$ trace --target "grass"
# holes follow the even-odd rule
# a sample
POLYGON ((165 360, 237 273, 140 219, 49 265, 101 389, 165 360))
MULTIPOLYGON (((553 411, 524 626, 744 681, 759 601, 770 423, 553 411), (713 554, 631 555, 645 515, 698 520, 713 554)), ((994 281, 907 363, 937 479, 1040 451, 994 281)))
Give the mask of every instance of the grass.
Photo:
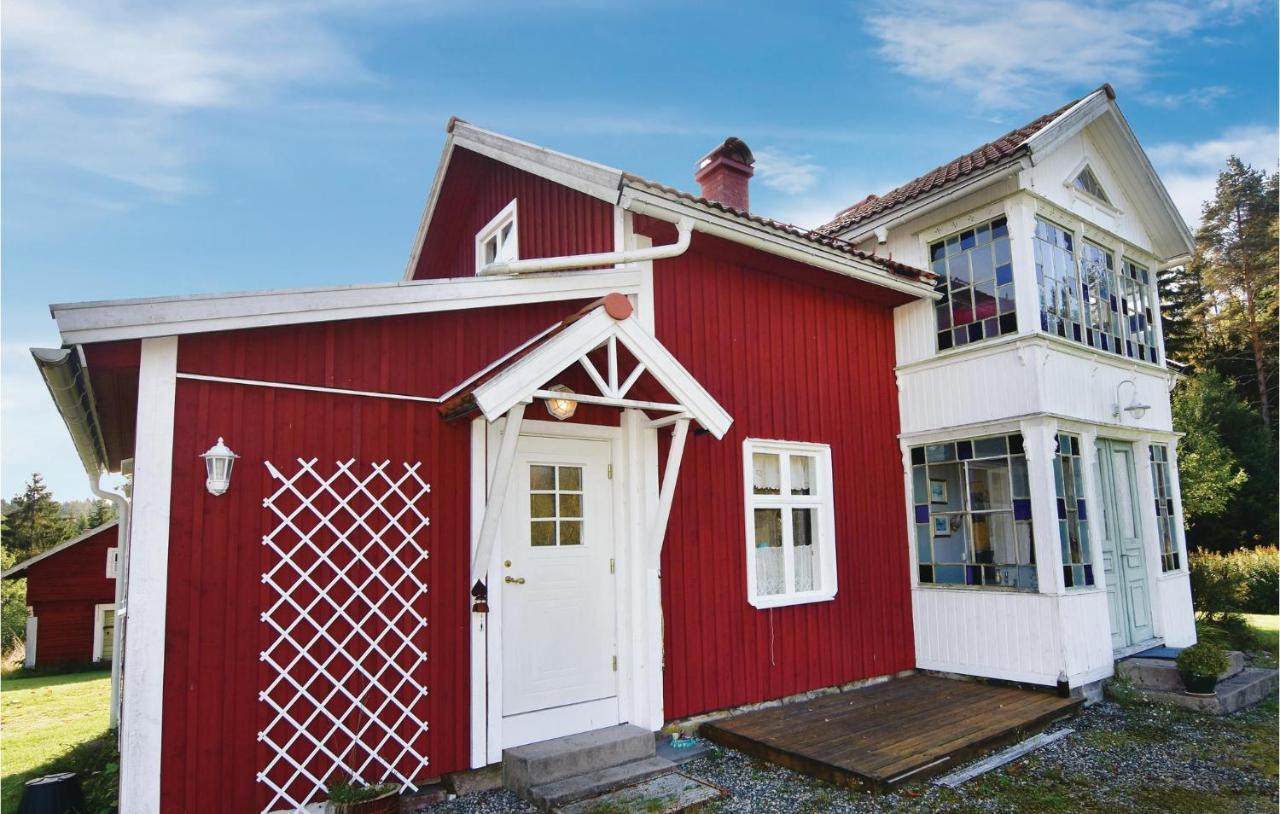
POLYGON ((1245 618, 1257 636, 1259 649, 1264 651, 1275 657, 1280 649, 1280 615, 1244 614, 1245 618))
POLYGON ((0 679, 0 757, 2 764, 0 779, 0 810, 13 811, 17 809, 24 783, 33 777, 66 767, 70 757, 84 752, 85 747, 99 739, 107 732, 110 701, 110 671, 97 671, 70 674, 29 676, 14 674, 0 679))

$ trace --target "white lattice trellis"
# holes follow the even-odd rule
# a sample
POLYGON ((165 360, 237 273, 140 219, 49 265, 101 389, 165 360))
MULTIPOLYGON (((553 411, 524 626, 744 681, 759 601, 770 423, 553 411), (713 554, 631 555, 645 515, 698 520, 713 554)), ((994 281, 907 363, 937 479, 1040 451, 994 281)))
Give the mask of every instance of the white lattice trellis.
POLYGON ((258 735, 270 756, 256 778, 272 791, 264 812, 287 805, 299 810, 315 799, 335 774, 363 783, 394 782, 413 790, 413 780, 427 775, 426 598, 428 587, 421 577, 429 554, 421 538, 430 521, 420 504, 431 489, 418 473, 420 463, 404 463, 402 472, 392 471, 390 460, 370 465, 367 474, 359 475, 355 460, 339 462, 331 473, 318 472, 315 460, 297 459, 298 469, 287 475, 266 461, 267 470, 280 486, 262 503, 274 516, 276 525, 262 540, 274 560, 261 577, 270 594, 261 621, 267 626, 269 643, 259 655, 272 676, 259 696, 272 718, 258 735))

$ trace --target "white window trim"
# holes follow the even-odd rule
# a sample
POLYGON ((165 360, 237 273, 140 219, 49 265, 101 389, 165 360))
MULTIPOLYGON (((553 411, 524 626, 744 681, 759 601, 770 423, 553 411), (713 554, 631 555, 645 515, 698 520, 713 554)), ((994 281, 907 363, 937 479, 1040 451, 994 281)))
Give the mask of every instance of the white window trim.
POLYGON ((1108 190, 1112 185, 1104 182, 1097 170, 1094 169, 1088 157, 1078 163, 1075 168, 1066 178, 1063 183, 1071 195, 1078 199, 1093 205, 1098 206, 1114 216, 1121 216, 1125 213, 1109 200, 1105 200, 1097 197, 1075 185, 1076 179, 1082 174, 1084 170, 1088 169, 1109 199, 1111 194, 1108 190))
MULTIPOLYGON (((834 484, 832 474, 830 445, 825 444, 746 438, 743 442, 744 502, 744 543, 746 550, 748 602, 759 610, 833 600, 837 592, 837 578, 834 511, 834 484), (809 506, 819 509, 818 533, 820 586, 817 590, 761 596, 757 594, 756 565, 754 538, 754 509, 779 506, 809 506), (757 452, 779 454, 796 453, 814 457, 816 461, 817 494, 812 496, 789 496, 790 467, 780 466, 780 495, 755 495, 753 489, 753 455, 757 452)), ((783 521, 783 551, 791 552, 791 524, 783 521)), ((791 555, 784 553, 784 561, 791 563, 791 555)))
POLYGON ((475 257, 476 263, 475 270, 477 274, 487 265, 484 255, 484 244, 510 222, 512 226, 510 244, 512 252, 510 257, 499 256, 495 262, 508 262, 519 258, 519 234, 517 204, 517 199, 512 199, 510 203, 506 206, 496 215, 475 235, 475 257))
POLYGON ((109 547, 107 550, 105 576, 109 579, 116 579, 118 575, 119 559, 119 547, 109 547))
MULTIPOLYGON (((107 603, 103 604, 95 604, 94 611, 94 632, 92 658, 94 663, 103 661, 103 628, 105 611, 110 610, 114 611, 116 607, 114 603, 107 603)), ((115 655, 113 651, 113 660, 115 655)))

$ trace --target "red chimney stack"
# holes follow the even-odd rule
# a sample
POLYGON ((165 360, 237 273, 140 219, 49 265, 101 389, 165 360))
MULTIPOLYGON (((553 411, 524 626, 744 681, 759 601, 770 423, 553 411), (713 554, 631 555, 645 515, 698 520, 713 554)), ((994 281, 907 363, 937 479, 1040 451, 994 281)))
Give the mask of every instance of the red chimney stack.
POLYGON ((753 174, 754 158, 746 143, 736 137, 730 137, 700 160, 695 173, 695 179, 700 185, 702 197, 742 211, 749 211, 749 180, 753 174))

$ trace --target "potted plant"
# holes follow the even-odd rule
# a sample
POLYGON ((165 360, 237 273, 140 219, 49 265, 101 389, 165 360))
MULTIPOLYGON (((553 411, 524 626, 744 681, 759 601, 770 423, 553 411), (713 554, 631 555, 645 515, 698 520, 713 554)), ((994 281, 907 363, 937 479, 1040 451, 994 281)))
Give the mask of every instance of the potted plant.
POLYGON ((1217 645, 1207 642, 1202 642, 1181 651, 1177 658, 1177 665, 1180 676, 1188 693, 1192 695, 1213 695, 1220 674, 1228 669, 1229 661, 1226 652, 1217 645))
POLYGON ((327 784, 327 792, 329 799, 327 809, 328 814, 399 814, 400 810, 399 786, 394 783, 381 783, 370 785, 360 785, 353 779, 349 780, 334 776, 327 784))

